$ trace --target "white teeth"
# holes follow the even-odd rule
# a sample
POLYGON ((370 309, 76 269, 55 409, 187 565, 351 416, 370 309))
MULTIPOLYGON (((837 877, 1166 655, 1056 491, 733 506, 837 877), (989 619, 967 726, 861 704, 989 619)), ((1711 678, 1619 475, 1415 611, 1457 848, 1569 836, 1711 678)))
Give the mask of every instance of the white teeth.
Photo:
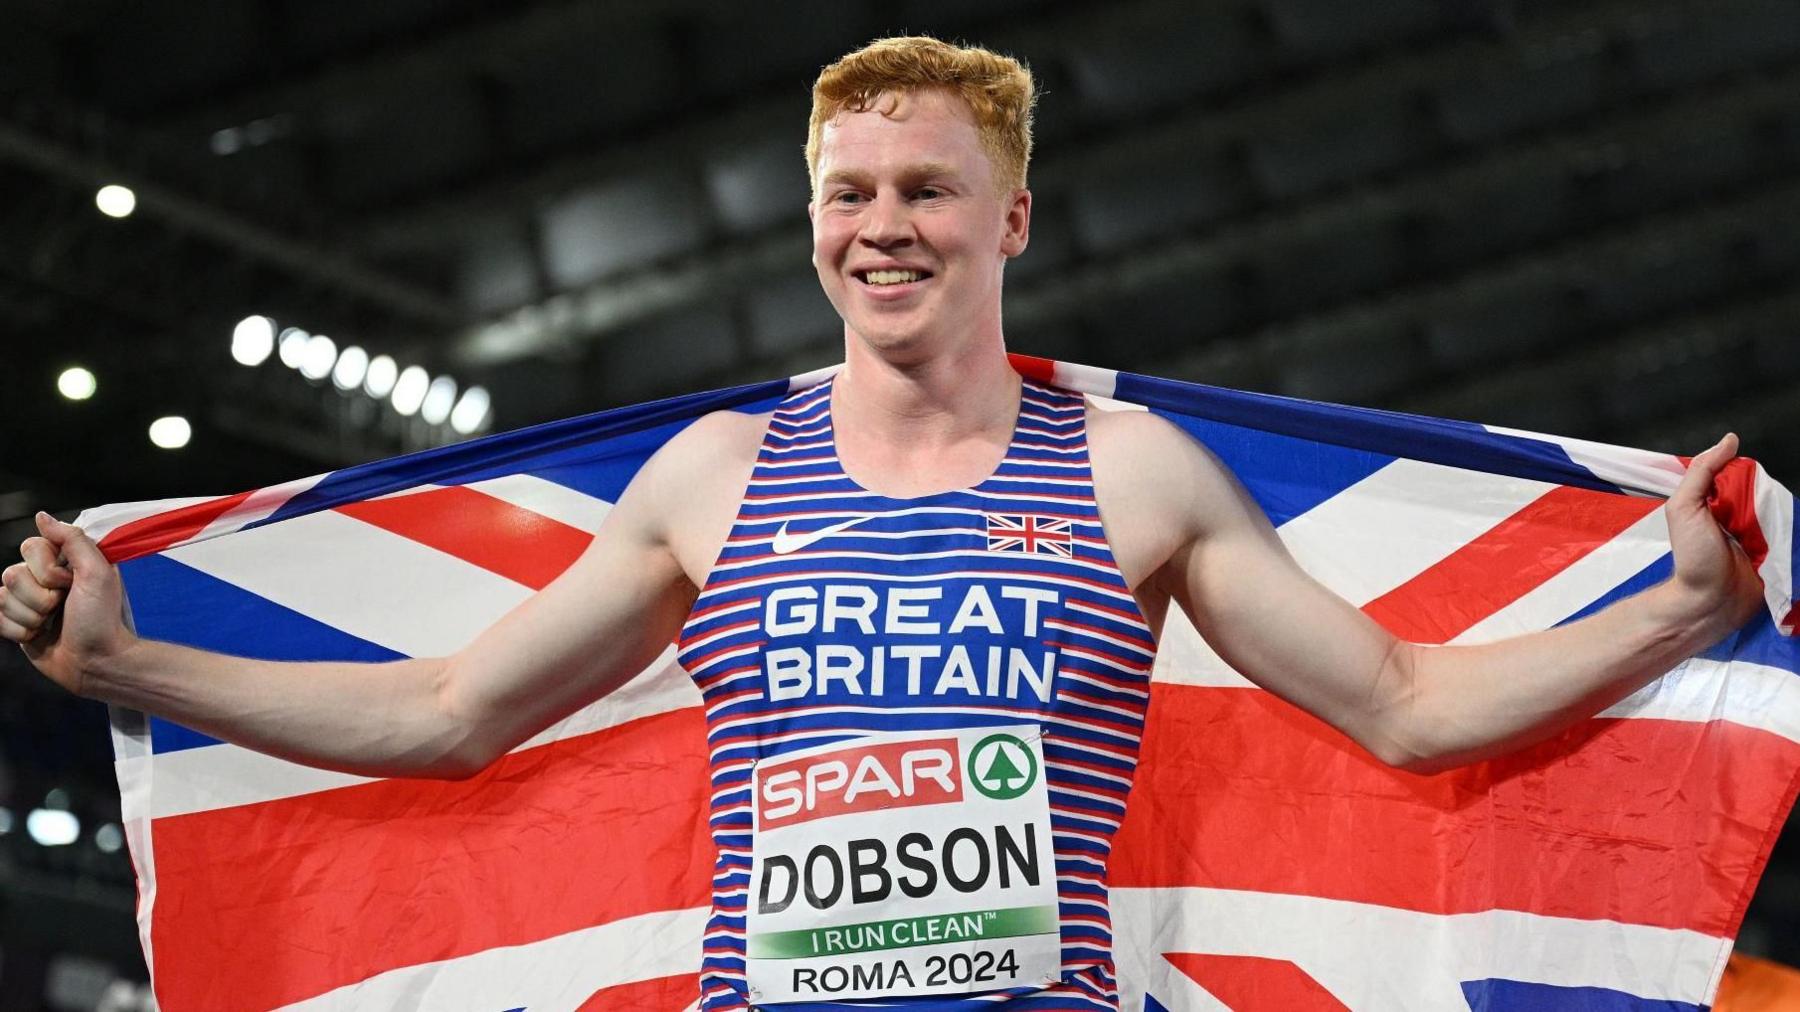
POLYGON ((911 270, 871 270, 864 274, 866 282, 873 285, 886 285, 907 283, 919 280, 923 277, 922 272, 911 270))

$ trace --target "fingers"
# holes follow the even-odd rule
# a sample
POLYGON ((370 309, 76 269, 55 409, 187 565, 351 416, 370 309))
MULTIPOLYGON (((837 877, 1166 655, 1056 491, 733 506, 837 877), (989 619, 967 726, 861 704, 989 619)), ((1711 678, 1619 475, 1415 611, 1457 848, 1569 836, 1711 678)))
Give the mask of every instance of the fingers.
POLYGON ((57 589, 46 587, 39 582, 28 566, 23 563, 17 563, 0 573, 0 586, 4 587, 6 599, 15 599, 26 608, 41 614, 48 614, 61 604, 64 595, 57 589))
POLYGON ((59 560, 56 548, 44 537, 27 538, 21 545, 20 550, 24 565, 28 567, 31 575, 39 585, 50 588, 65 589, 73 583, 73 573, 59 560))
POLYGON ((37 636, 37 628, 27 628, 1 614, 0 615, 0 637, 10 641, 22 644, 26 644, 37 636))
POLYGON ((39 532, 61 555, 71 569, 87 567, 103 568, 109 564, 98 547, 81 528, 58 520, 41 510, 35 518, 39 532))

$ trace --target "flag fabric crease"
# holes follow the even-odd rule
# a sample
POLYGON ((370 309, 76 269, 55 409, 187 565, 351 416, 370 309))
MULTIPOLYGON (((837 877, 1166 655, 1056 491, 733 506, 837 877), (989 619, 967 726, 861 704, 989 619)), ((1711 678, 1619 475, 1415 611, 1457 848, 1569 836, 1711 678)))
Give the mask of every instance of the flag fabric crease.
MULTIPOLYGON (((1769 609, 1742 630, 1598 716, 1520 754, 1429 777, 1386 768, 1328 727, 1252 685, 1220 661, 1176 610, 1162 632, 1140 765, 1109 869, 1122 1001, 1128 1009, 1701 1009, 1709 1005, 1752 890, 1800 787, 1800 641, 1796 641, 1794 497, 1749 459, 1723 473, 1713 508, 1759 569, 1769 609)), ((686 1009, 694 1004, 711 864, 700 696, 668 653, 615 694, 547 729, 469 781, 382 780, 296 766, 137 712, 114 710, 114 740, 128 839, 139 879, 139 931, 163 1009, 686 1009)), ((815 374, 609 411, 230 496, 101 507, 79 519, 123 573, 131 618, 139 634, 249 657, 372 661, 452 653, 578 557, 635 471, 671 435, 710 410, 763 411, 815 374)), ((1663 579, 1671 568, 1661 504, 1686 468, 1680 457, 1472 424, 1251 394, 1015 356, 1019 372, 1089 395, 1102 410, 1154 410, 1202 441, 1232 469, 1312 575, 1408 640, 1436 644, 1473 643, 1563 624, 1663 579)), ((1011 518, 992 518, 991 539, 1043 538, 1011 518)))

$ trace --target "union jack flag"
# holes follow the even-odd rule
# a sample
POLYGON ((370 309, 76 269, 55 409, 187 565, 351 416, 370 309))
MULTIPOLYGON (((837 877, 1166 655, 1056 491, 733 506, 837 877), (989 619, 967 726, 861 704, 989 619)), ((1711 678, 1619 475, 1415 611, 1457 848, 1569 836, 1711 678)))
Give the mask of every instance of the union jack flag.
MULTIPOLYGON (((1794 498, 1753 464, 1740 461, 1720 477, 1718 513, 1760 569, 1770 612, 1594 719, 1511 758, 1429 777, 1384 768, 1329 728, 1244 681, 1173 610, 1161 637, 1141 764, 1108 870, 1124 1009, 1701 1009, 1709 1003, 1757 876, 1800 786, 1800 644, 1793 638, 1794 498)), ((618 692, 548 729, 468 782, 380 780, 296 766, 133 711, 114 712, 116 763, 140 892, 138 924, 164 1009, 669 1009, 693 1005, 710 884, 706 765, 700 698, 669 652, 618 692)), ((80 519, 123 571, 132 621, 147 636, 265 658, 375 660, 452 652, 569 564, 598 532, 611 503, 654 448, 708 410, 767 411, 791 386, 784 380, 612 411, 232 496, 96 508, 80 519)), ((1475 642, 1563 623, 1661 579, 1670 569, 1659 504, 1685 467, 1677 457, 1461 423, 1287 400, 1018 357, 1021 373, 1093 396, 1102 408, 1155 410, 1203 441, 1235 471, 1308 571, 1402 636, 1434 644, 1475 642)))
POLYGON ((1041 553, 1066 558, 1072 557, 1072 524, 1070 520, 1027 514, 998 514, 988 513, 986 517, 988 550, 995 552, 1041 553))

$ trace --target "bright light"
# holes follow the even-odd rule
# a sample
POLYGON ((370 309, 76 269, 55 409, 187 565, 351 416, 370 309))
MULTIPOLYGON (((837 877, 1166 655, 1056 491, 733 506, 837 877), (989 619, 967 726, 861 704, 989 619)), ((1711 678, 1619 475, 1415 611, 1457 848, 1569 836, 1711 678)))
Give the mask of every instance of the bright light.
POLYGON ((123 185, 106 185, 99 189, 95 196, 95 205, 102 213, 115 218, 125 218, 132 214, 136 206, 135 192, 123 185))
POLYGON ((490 405, 490 396, 483 387, 473 386, 466 391, 456 405, 450 417, 452 427, 460 434, 469 435, 479 430, 487 422, 490 405))
POLYGON ((185 447, 191 439, 191 426, 185 418, 180 416, 165 416, 155 420, 149 427, 149 436, 152 443, 160 448, 173 450, 185 447))
POLYGON ((370 396, 377 399, 385 398, 393 391, 398 373, 397 362, 391 357, 384 354, 376 356, 369 362, 364 382, 365 392, 370 396))
POLYGON ((395 409, 403 416, 410 416, 418 412, 425 397, 429 382, 429 374, 420 366, 409 366, 399 376, 392 392, 392 402, 395 409))
POLYGON ((100 826, 95 834, 95 846, 104 853, 114 853, 120 850, 124 842, 121 826, 109 822, 100 826))
POLYGON ((10 809, 0 808, 0 835, 6 835, 10 833, 14 827, 14 815, 10 809))
POLYGON ((91 398, 97 389, 97 381, 93 373, 82 367, 76 366, 64 370, 58 377, 57 387, 62 396, 73 401, 82 401, 91 398))
POLYGON ((252 367, 259 365, 269 357, 275 346, 275 322, 267 316, 250 316, 239 322, 234 329, 231 348, 233 358, 242 365, 252 367))
POLYGON ((278 344, 280 362, 290 368, 298 369, 303 360, 306 347, 312 335, 302 329, 290 327, 281 331, 278 344))
POLYGON ((344 349, 338 358, 332 373, 333 384, 340 390, 351 390, 359 386, 364 380, 370 359, 365 351, 358 346, 353 345, 344 349))
POLYGON ((27 817, 26 825, 28 834, 41 846, 49 847, 69 845, 79 838, 80 830, 79 820, 71 812, 40 808, 31 811, 27 817))
POLYGON ((308 341, 302 353, 299 369, 302 375, 311 380, 322 380, 332 372, 337 356, 337 349, 334 341, 323 335, 313 335, 308 341))
POLYGON ((431 382, 421 408, 421 417, 429 424, 435 425, 444 422, 450 414, 456 399, 457 385, 454 379, 448 376, 439 376, 431 382))

